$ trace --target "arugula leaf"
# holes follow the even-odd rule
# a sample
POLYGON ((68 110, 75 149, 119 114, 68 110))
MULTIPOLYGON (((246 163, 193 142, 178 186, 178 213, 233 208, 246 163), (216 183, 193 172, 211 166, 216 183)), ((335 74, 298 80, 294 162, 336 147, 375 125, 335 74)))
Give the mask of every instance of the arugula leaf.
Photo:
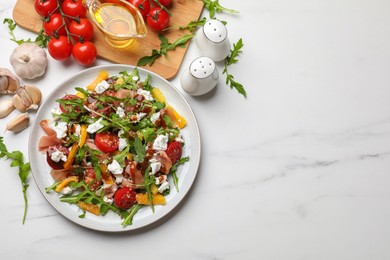
POLYGON ((9 18, 5 18, 3 21, 3 24, 9 23, 8 24, 9 33, 11 37, 11 41, 13 41, 19 45, 20 45, 23 43, 34 43, 43 48, 47 47, 48 43, 50 39, 49 36, 45 35, 43 29, 41 29, 38 35, 35 39, 36 40, 31 40, 31 38, 29 38, 26 40, 23 39, 17 40, 15 36, 13 31, 14 31, 17 25, 13 20, 9 18))
POLYGON ((209 11, 210 18, 214 18, 215 14, 216 13, 220 13, 224 11, 227 12, 234 14, 240 13, 238 11, 224 7, 219 4, 219 0, 202 0, 205 6, 209 11))
POLYGON ((242 49, 244 45, 242 39, 243 38, 240 38, 237 43, 233 43, 233 48, 234 49, 230 50, 230 54, 225 60, 224 70, 223 70, 222 74, 226 74, 226 84, 230 86, 231 89, 235 88, 239 93, 246 97, 246 92, 242 84, 241 84, 234 80, 234 76, 228 72, 228 66, 229 66, 238 62, 237 56, 242 52, 241 48, 242 49))
POLYGON ((172 51, 176 49, 176 47, 185 47, 185 44, 196 35, 191 34, 187 34, 176 40, 172 43, 169 43, 169 41, 164 35, 160 34, 158 36, 160 40, 160 50, 153 49, 152 52, 153 53, 149 56, 145 56, 140 58, 137 63, 137 66, 145 66, 147 65, 152 66, 155 60, 160 57, 167 54, 168 51, 172 51))
POLYGON ((119 154, 114 156, 113 159, 114 160, 116 160, 123 168, 124 166, 124 162, 126 158, 129 151, 130 146, 128 146, 130 145, 126 146, 126 148, 122 150, 119 154))
POLYGON ((19 171, 19 177, 21 182, 24 201, 24 213, 22 221, 22 224, 26 223, 25 222, 27 211, 28 204, 27 193, 26 193, 29 186, 28 182, 27 184, 27 179, 29 175, 30 171, 30 164, 29 162, 25 163, 24 164, 23 153, 19 151, 15 151, 9 152, 6 147, 6 146, 3 141, 3 137, 0 136, 0 158, 4 158, 5 157, 8 159, 12 160, 11 164, 9 165, 12 167, 18 167, 19 171))
POLYGON ((138 210, 142 208, 142 205, 138 204, 134 204, 131 208, 127 210, 128 215, 125 217, 122 223, 123 228, 124 227, 130 225, 132 225, 132 220, 134 216, 138 211, 138 210))
POLYGON ((135 158, 134 158, 136 162, 141 162, 143 161, 146 154, 145 148, 142 143, 142 142, 138 137, 137 135, 136 135, 133 143, 136 154, 135 158))
POLYGON ((173 181, 177 192, 179 192, 178 184, 177 167, 180 165, 184 164, 184 163, 189 161, 189 157, 187 156, 182 158, 173 165, 170 170, 170 174, 172 175, 173 181))

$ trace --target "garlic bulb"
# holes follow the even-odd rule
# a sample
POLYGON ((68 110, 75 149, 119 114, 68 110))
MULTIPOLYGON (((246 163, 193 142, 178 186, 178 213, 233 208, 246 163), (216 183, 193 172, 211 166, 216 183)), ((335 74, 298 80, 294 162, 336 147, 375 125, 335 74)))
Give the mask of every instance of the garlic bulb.
POLYGON ((18 111, 22 112, 26 112, 27 110, 38 109, 38 105, 40 104, 42 98, 42 94, 38 87, 33 86, 29 86, 27 85, 22 87, 21 87, 13 97, 13 104, 18 111))
POLYGON ((44 74, 48 61, 46 53, 44 49, 33 43, 23 43, 16 48, 13 52, 10 57, 10 62, 14 69, 17 75, 22 78, 29 79, 33 79, 40 76, 44 74))
POLYGON ((20 83, 18 78, 9 70, 5 68, 0 68, 0 94, 12 94, 16 92, 20 87, 20 83))

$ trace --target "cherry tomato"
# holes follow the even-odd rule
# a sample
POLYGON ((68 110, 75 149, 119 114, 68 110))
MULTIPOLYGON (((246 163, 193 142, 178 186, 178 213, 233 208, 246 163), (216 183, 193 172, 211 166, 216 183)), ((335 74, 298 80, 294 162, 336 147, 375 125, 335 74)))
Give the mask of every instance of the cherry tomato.
POLYGON ((47 17, 56 10, 57 6, 57 0, 35 0, 34 7, 36 11, 39 15, 43 17, 47 17))
POLYGON ((53 38, 49 41, 48 46, 48 50, 51 56, 55 59, 59 61, 63 61, 68 59, 71 56, 72 52, 72 44, 68 39, 66 36, 61 35, 57 40, 57 38, 53 38))
POLYGON ((96 174, 94 169, 92 168, 86 168, 84 172, 84 177, 85 183, 90 185, 89 186, 89 189, 93 191, 97 189, 100 185, 103 182, 99 181, 96 181, 96 174), (92 183, 90 182, 94 182, 92 183))
POLYGON ((56 170, 63 169, 64 160, 60 160, 57 162, 53 161, 51 158, 52 154, 57 151, 61 152, 65 155, 67 156, 69 152, 68 148, 64 147, 66 146, 59 145, 55 145, 53 146, 49 146, 48 150, 46 154, 46 158, 47 162, 52 169, 56 170))
POLYGON ((150 1, 148 0, 127 0, 136 7, 140 12, 144 19, 146 19, 148 12, 149 14, 150 8, 150 1))
POLYGON ((64 0, 61 6, 63 13, 69 16, 74 17, 86 18, 86 13, 87 11, 85 7, 82 3, 82 0, 64 0))
POLYGON ((117 150, 119 146, 119 137, 116 135, 112 133, 108 132, 104 132, 100 133, 97 133, 95 136, 95 143, 98 149, 105 153, 109 153, 113 152, 117 150))
MULTIPOLYGON (((72 110, 70 109, 74 107, 73 106, 69 104, 64 105, 62 104, 59 105, 60 110, 64 113, 67 113, 72 110)), ((78 96, 70 94, 68 94, 64 96, 61 100, 70 100, 81 99, 78 96)), ((81 111, 79 107, 76 107, 74 110, 77 112, 79 112, 81 111)))
POLYGON ((81 18, 79 22, 75 21, 74 20, 70 23, 68 28, 70 33, 75 34, 71 36, 77 41, 91 41, 93 37, 94 33, 94 28, 92 24, 89 20, 85 18, 81 18))
POLYGON ((117 190, 114 196, 114 202, 116 206, 120 209, 124 210, 129 209, 132 205, 136 203, 136 194, 135 190, 127 187, 124 187, 117 190))
POLYGON ((147 17, 147 23, 153 30, 160 31, 168 27, 169 25, 170 18, 167 12, 159 7, 154 7, 156 8, 151 9, 148 14, 147 17))
POLYGON ((84 66, 88 66, 92 65, 95 61, 97 56, 97 51, 96 47, 93 43, 89 41, 84 41, 86 42, 78 42, 74 45, 72 53, 74 58, 79 64, 84 66))
POLYGON ((66 31, 65 26, 66 26, 63 22, 63 20, 61 14, 55 13, 50 16, 47 21, 44 21, 43 26, 44 30, 47 35, 51 37, 57 35, 66 35, 66 31))
POLYGON ((182 152, 182 145, 181 143, 176 141, 173 141, 169 143, 167 148, 166 153, 171 160, 172 164, 174 164, 181 158, 182 152))
POLYGON ((157 0, 161 3, 160 4, 166 7, 170 5, 172 2, 172 0, 157 0))

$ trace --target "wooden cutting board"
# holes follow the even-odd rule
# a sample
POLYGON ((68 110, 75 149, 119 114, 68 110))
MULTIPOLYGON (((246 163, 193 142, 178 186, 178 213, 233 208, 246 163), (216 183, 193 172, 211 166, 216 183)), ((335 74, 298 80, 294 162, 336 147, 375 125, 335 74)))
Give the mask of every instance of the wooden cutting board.
MULTIPOLYGON (((115 63, 124 64, 135 65, 141 56, 149 56, 153 49, 159 49, 160 43, 157 33, 148 27, 148 32, 146 37, 142 39, 137 39, 131 46, 126 49, 116 49, 110 46, 106 43, 102 34, 95 25, 95 33, 93 41, 97 47, 99 57, 115 63)), ((172 6, 168 9, 173 13, 170 22, 170 26, 179 26, 186 25, 191 21, 198 20, 203 9, 203 2, 200 0, 173 0, 172 6)), ((158 74, 167 79, 171 79, 176 76, 188 47, 188 44, 186 48, 177 47, 175 51, 170 51, 167 55, 156 60, 152 66, 146 65, 145 68, 158 74)), ((41 19, 34 9, 34 0, 17 0, 16 4, 13 11, 13 18, 19 26, 33 32, 38 33, 42 27, 42 23, 41 19)), ((185 34, 190 33, 187 31, 181 31, 177 29, 173 29, 163 34, 172 42, 185 34)))

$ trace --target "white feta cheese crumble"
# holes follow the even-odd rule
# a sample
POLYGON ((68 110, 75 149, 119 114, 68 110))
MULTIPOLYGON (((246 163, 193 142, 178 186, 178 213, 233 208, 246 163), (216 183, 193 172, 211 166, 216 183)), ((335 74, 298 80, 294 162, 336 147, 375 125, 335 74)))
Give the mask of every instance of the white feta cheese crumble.
POLYGON ((113 199, 111 198, 106 197, 108 196, 103 196, 103 201, 107 203, 112 204, 113 203, 113 199))
POLYGON ((67 186, 63 188, 60 192, 60 193, 64 195, 68 195, 72 193, 73 191, 73 189, 71 187, 67 186))
POLYGON ((121 151, 122 151, 127 147, 128 143, 126 138, 124 138, 120 137, 124 134, 124 131, 121 129, 118 133, 119 141, 119 145, 118 150, 121 151))
POLYGON ((148 113, 141 113, 143 112, 139 113, 138 112, 137 117, 138 121, 142 120, 147 114, 148 113))
POLYGON ((117 107, 116 112, 117 115, 121 118, 123 118, 125 116, 125 112, 123 108, 121 107, 117 107))
POLYGON ((122 183, 122 182, 124 178, 122 174, 118 174, 120 175, 114 175, 115 177, 115 182, 118 184, 122 183))
POLYGON ((96 85, 95 90, 97 93, 101 94, 106 90, 108 89, 110 85, 109 85, 107 81, 104 80, 102 81, 96 85))
POLYGON ((167 135, 158 135, 153 144, 153 149, 159 151, 165 151, 167 149, 168 137, 167 135))
POLYGON ((138 81, 139 79, 139 77, 137 76, 133 76, 132 79, 134 81, 138 81))
POLYGON ((152 115, 150 119, 153 124, 155 124, 155 123, 160 117, 160 112, 159 112, 152 114, 152 115))
POLYGON ((180 134, 174 139, 174 140, 178 142, 184 143, 184 140, 180 134))
POLYGON ((150 175, 154 175, 155 174, 160 170, 161 166, 161 162, 157 161, 157 160, 153 158, 150 160, 150 164, 151 170, 150 175))
POLYGON ((67 127, 67 123, 65 122, 61 122, 55 123, 57 122, 53 122, 49 125, 56 133, 56 137, 60 139, 66 137, 67 127))
POLYGON ((150 92, 146 90, 142 89, 137 89, 137 93, 138 95, 142 95, 145 99, 146 100, 150 101, 154 99, 153 98, 150 92))
POLYGON ((161 184, 158 189, 159 192, 161 193, 169 188, 169 182, 166 180, 164 180, 161 184))
POLYGON ((123 169, 119 163, 115 160, 113 160, 112 163, 108 164, 107 166, 109 171, 115 175, 119 175, 123 173, 123 169))
POLYGON ((57 116, 62 114, 62 113, 61 109, 57 108, 53 108, 52 110, 51 108, 51 113, 52 113, 54 117, 59 117, 57 116))
POLYGON ((155 182, 156 185, 160 185, 162 183, 167 180, 167 176, 166 175, 162 175, 158 177, 156 177, 155 182))
POLYGON ((128 145, 127 140, 128 139, 123 138, 119 138, 119 145, 118 149, 119 151, 123 151, 127 146, 128 145))
POLYGON ((67 160, 67 156, 62 152, 58 150, 54 151, 51 155, 51 160, 58 163, 61 160, 65 162, 67 160))
POLYGON ((81 133, 81 128, 79 124, 78 123, 75 127, 75 135, 79 137, 81 133))
POLYGON ((101 124, 102 118, 99 118, 97 121, 92 124, 90 124, 87 128, 87 132, 91 134, 96 132, 105 126, 101 124))

